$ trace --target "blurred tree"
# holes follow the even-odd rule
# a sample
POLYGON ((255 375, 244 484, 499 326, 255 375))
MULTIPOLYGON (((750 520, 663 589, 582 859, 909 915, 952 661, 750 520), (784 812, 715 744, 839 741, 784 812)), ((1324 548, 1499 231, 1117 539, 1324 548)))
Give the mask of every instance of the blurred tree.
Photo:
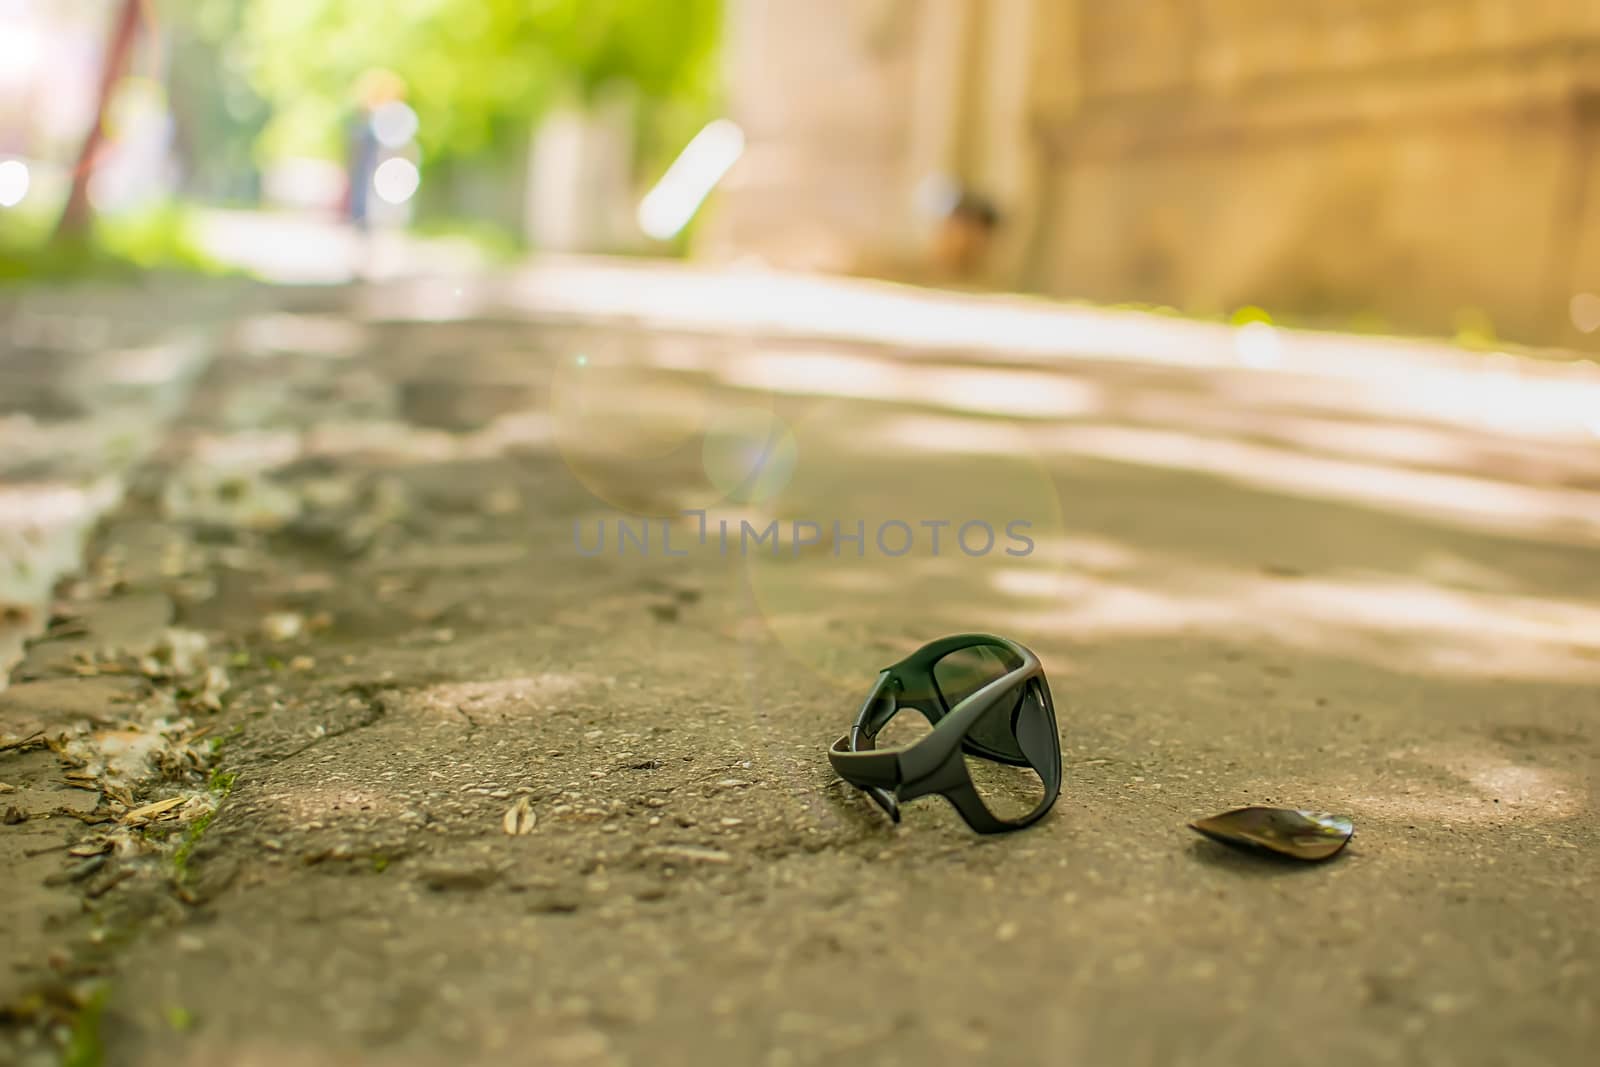
POLYGON ((101 76, 93 119, 84 137, 73 172, 68 197, 55 232, 56 241, 78 241, 87 235, 92 219, 89 186, 104 135, 106 115, 116 88, 129 64, 142 13, 141 0, 121 0, 116 10, 102 63, 101 76))
POLYGON ((241 58, 243 22, 247 0, 168 0, 162 25, 167 53, 168 98, 174 122, 174 149, 183 194, 204 200, 243 203, 253 202, 259 190, 259 176, 254 159, 254 147, 269 117, 268 105, 251 87, 241 58))
POLYGON ((637 90, 645 108, 702 110, 712 99, 716 82, 713 60, 720 20, 721 0, 392 0, 377 5, 331 0, 244 0, 243 57, 256 88, 274 109, 261 146, 268 155, 341 155, 341 124, 360 74, 375 67, 396 71, 409 83, 408 101, 419 117, 419 140, 429 159, 483 156, 517 142, 544 108, 563 100, 589 101, 610 82, 626 82, 637 90))
POLYGON ((635 112, 641 160, 649 165, 677 152, 709 114, 717 84, 715 54, 723 0, 395 0, 369 5, 340 0, 116 0, 109 27, 96 116, 82 143, 69 197, 56 229, 61 238, 86 238, 93 222, 88 190, 103 137, 106 117, 142 29, 153 30, 169 60, 166 69, 184 191, 210 198, 249 199, 255 169, 239 150, 252 142, 257 159, 308 155, 340 160, 358 82, 369 69, 390 69, 406 80, 425 160, 443 172, 514 175, 536 119, 555 104, 589 104, 620 84, 631 89, 639 105, 635 112))

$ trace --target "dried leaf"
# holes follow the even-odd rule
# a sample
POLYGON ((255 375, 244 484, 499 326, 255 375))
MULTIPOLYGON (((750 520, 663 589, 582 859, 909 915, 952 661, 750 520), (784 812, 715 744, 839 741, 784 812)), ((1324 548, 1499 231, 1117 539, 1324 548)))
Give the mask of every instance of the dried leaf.
POLYGON ((87 760, 67 750, 67 740, 65 735, 48 735, 42 737, 43 742, 48 746, 61 762, 70 767, 84 767, 88 765, 87 760))
POLYGON ((302 634, 305 628, 305 620, 302 615, 292 612, 276 612, 264 616, 260 625, 261 632, 269 640, 275 642, 286 642, 294 640, 302 634))
POLYGON ((689 845, 670 845, 657 847, 647 850, 647 854, 664 861, 678 860, 719 865, 732 863, 732 855, 721 850, 689 845))
POLYGON ((1354 826, 1348 817, 1303 810, 1251 806, 1236 809, 1189 823, 1190 828, 1211 839, 1232 846, 1258 850, 1306 861, 1318 861, 1328 859, 1343 849, 1353 835, 1354 826))
POLYGON ((14 749, 21 749, 37 743, 49 744, 48 740, 43 735, 42 731, 36 731, 27 736, 0 742, 0 753, 14 749))
POLYGON ((530 834, 537 824, 537 816, 528 797, 524 796, 519 798, 504 814, 502 824, 505 834, 516 836, 530 834))
POLYGON ((85 813, 65 807, 59 806, 51 811, 50 815, 74 818, 87 825, 96 825, 111 821, 110 817, 99 810, 85 813))
POLYGON ((121 818, 122 822, 149 821, 183 804, 186 798, 179 796, 174 796, 136 808, 124 814, 121 818))

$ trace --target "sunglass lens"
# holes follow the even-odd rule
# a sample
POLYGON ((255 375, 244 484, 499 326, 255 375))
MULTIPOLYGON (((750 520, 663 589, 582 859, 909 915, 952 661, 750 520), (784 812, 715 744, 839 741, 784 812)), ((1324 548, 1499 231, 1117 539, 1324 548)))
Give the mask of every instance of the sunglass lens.
POLYGON ((968 775, 984 804, 995 817, 1008 821, 1020 820, 1035 811, 1045 799, 1047 787, 1037 767, 1047 768, 1059 764, 1059 746, 1053 724, 1034 682, 1020 684, 1018 699, 999 701, 975 726, 964 755, 968 775), (1001 762, 984 756, 979 745, 971 743, 974 735, 985 740, 981 747, 1006 752, 1015 752, 1018 762, 1001 762))
MULTIPOLYGON (((949 653, 936 662, 933 668, 934 681, 944 708, 947 713, 968 696, 1019 666, 1005 650, 991 646, 975 645, 949 653)), ((1014 694, 996 703, 966 734, 968 748, 976 748, 981 754, 1016 762, 1024 761, 1025 757, 1017 743, 1012 730, 1012 717, 1023 694, 1020 685, 1014 694)))

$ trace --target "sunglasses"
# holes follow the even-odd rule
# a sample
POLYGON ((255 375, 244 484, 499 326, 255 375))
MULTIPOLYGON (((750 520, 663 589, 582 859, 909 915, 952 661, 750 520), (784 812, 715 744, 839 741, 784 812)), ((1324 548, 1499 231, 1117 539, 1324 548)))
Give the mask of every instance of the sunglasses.
POLYGON ((931 642, 879 674, 850 731, 830 748, 829 761, 839 777, 866 792, 898 824, 900 802, 935 793, 945 797, 973 830, 985 834, 1012 831, 1033 824, 1047 813, 1059 794, 1062 774, 1059 737, 1051 694, 1040 661, 1028 648, 1002 637, 966 633, 931 642), (878 749, 877 737, 902 710, 918 711, 933 729, 907 746, 878 749))

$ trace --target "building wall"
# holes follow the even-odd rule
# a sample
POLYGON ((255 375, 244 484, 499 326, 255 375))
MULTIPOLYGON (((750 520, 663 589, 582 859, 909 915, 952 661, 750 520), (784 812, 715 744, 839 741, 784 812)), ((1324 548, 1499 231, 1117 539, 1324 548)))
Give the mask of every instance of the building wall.
POLYGON ((1079 98, 1072 110, 1047 122, 1050 222, 1030 280, 1046 289, 1100 298, 1157 300, 1208 311, 1248 302, 1332 317, 1368 310, 1401 327, 1448 329, 1469 309, 1482 309, 1507 334, 1545 339, 1562 338, 1571 295, 1600 281, 1582 272, 1600 231, 1591 198, 1594 79, 1600 44, 1595 5, 1550 0, 1326 0, 1312 9, 1260 0, 1130 0, 1118 5, 1080 4, 1079 98))
POLYGON ((1507 337, 1579 342, 1566 310, 1574 293, 1600 289, 1600 4, 1562 0, 1155 0, 737 0, 734 17, 762 30, 734 36, 734 100, 763 175, 723 199, 727 226, 753 242, 770 225, 756 205, 785 206, 791 228, 810 220, 812 240, 836 250, 912 246, 916 180, 936 170, 952 170, 997 196, 1011 223, 994 267, 995 283, 1107 301, 1150 301, 1204 313, 1250 304, 1343 322, 1362 312, 1397 328, 1448 331, 1480 311, 1507 337))
POLYGON ((725 37, 732 115, 746 132, 746 153, 728 179, 700 235, 701 250, 717 254, 756 254, 776 264, 844 270, 865 251, 898 246, 908 238, 900 228, 913 103, 914 5, 893 0, 731 0, 725 37))

